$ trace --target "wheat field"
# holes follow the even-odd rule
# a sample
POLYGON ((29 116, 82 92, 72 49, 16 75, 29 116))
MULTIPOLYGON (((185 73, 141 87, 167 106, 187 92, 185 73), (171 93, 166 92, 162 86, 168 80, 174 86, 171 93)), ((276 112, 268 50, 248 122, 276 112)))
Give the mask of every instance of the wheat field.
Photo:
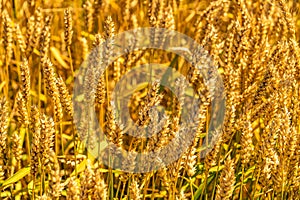
MULTIPOLYGON (((300 54, 299 50, 300 22, 300 2, 293 0, 139 0, 86 0, 82 1, 42 0, 0 0, 0 145, 0 200, 15 199, 99 199, 103 200, 128 199, 168 199, 172 200, 225 199, 300 199, 300 54), (212 59, 211 67, 215 67, 223 82, 225 107, 221 126, 215 130, 216 136, 209 152, 205 145, 209 137, 209 127, 216 119, 212 114, 214 98, 205 81, 205 76, 193 65, 174 53, 162 49, 136 49, 117 58, 112 63, 108 62, 118 46, 114 39, 120 33, 143 27, 161 28, 181 33, 191 38, 204 48, 201 52, 192 52, 196 63, 206 59, 204 54, 212 59), (151 63, 159 63, 172 68, 184 76, 196 95, 185 92, 182 80, 176 78, 175 87, 180 89, 181 93, 175 96, 171 90, 161 85, 159 81, 144 76, 144 83, 137 86, 131 95, 127 106, 130 118, 140 127, 151 126, 149 131, 157 132, 150 137, 133 137, 116 119, 115 111, 118 106, 113 97, 114 88, 136 67, 151 63), (106 139, 118 147, 132 153, 130 159, 121 161, 118 168, 106 165, 99 157, 95 157, 90 151, 103 144, 103 138, 97 137, 89 121, 89 114, 76 104, 79 98, 74 98, 75 82, 83 79, 84 98, 93 109, 106 139), (167 162, 167 158, 176 157, 176 151, 166 151, 163 158, 155 158, 141 162, 137 155, 163 150, 178 134, 182 127, 182 120, 186 113, 181 111, 185 106, 184 97, 201 101, 195 117, 197 121, 193 128, 194 138, 174 162, 167 162), (94 71, 89 71, 86 78, 80 75, 80 70, 84 64, 90 69, 100 63, 108 66, 97 78, 94 71), (151 110, 155 107, 164 107, 165 117, 162 121, 157 110, 151 110), (138 173, 134 173, 149 165, 156 165, 155 169, 138 173), (76 117, 81 119, 81 124, 77 124, 76 117)), ((163 47, 169 38, 159 32, 152 31, 150 41, 163 47)), ((110 156, 119 153, 109 149, 107 154, 100 156, 113 162, 110 156)), ((139 75, 133 75, 123 85, 136 81, 139 75)), ((180 143, 190 137, 183 134, 179 138, 180 143)), ((137 40, 132 39, 132 46, 137 45, 137 40)))

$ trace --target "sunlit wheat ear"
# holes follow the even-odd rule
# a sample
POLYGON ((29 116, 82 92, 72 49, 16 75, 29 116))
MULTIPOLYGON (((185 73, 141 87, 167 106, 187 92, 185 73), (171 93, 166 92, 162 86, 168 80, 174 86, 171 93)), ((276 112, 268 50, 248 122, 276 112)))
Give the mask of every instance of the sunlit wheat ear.
POLYGON ((70 9, 71 8, 67 8, 66 10, 65 8, 64 15, 64 22, 65 26, 64 33, 64 38, 66 45, 66 47, 70 47, 70 46, 72 42, 73 29, 72 26, 72 13, 70 9))
POLYGON ((200 15, 194 25, 196 31, 195 35, 195 39, 197 42, 201 42, 205 35, 205 30, 206 30, 209 23, 208 21, 212 19, 215 15, 215 11, 219 11, 221 8, 220 9, 220 4, 223 3, 219 0, 217 1, 215 1, 210 4, 209 5, 206 9, 200 12, 200 15), (204 23, 202 22, 205 21, 204 23))
POLYGON ((104 30, 103 39, 105 40, 103 52, 103 56, 102 54, 104 66, 106 66, 107 64, 111 64, 109 63, 112 59, 113 54, 112 56, 114 45, 113 47, 114 42, 114 38, 116 33, 115 27, 115 23, 113 21, 111 16, 108 16, 105 20, 104 26, 104 30))
POLYGON ((28 19, 26 29, 26 48, 27 46, 26 50, 29 54, 30 51, 30 41, 35 29, 34 28, 35 22, 35 18, 36 17, 32 16, 28 19))
POLYGON ((158 5, 157 6, 157 1, 155 0, 150 0, 148 6, 148 15, 149 21, 151 26, 154 27, 156 24, 157 7, 158 5))
POLYGON ((15 162, 11 163, 16 167, 17 167, 18 170, 18 165, 20 164, 22 153, 23 152, 21 144, 21 139, 20 135, 16 132, 15 131, 12 135, 11 142, 12 140, 12 148, 11 150, 12 154, 12 158, 14 158, 15 162))
POLYGON ((105 102, 106 96, 105 79, 103 74, 100 74, 100 77, 99 77, 97 86, 95 96, 95 101, 97 105, 103 105, 105 102))
POLYGON ((27 108, 26 101, 21 91, 20 90, 17 94, 16 101, 18 117, 18 122, 20 126, 22 125, 26 125, 25 126, 29 124, 29 119, 28 112, 27 108))
MULTIPOLYGON (((278 171, 282 172, 283 167, 279 167, 279 170, 277 166, 279 163, 279 158, 277 153, 273 148, 269 148, 267 152, 270 156, 266 157, 260 162, 258 166, 261 167, 261 172, 258 177, 258 173, 256 172, 255 174, 258 178, 263 191, 264 191, 266 194, 268 190, 272 188, 271 186, 277 184, 277 186, 281 184, 283 179, 281 178, 283 174, 279 173, 278 172, 278 171)), ((273 186, 274 189, 279 189, 277 190, 281 191, 281 187, 275 187, 273 186)))
POLYGON ((28 60, 25 58, 24 57, 22 63, 20 67, 21 77, 21 91, 25 101, 25 105, 27 106, 29 101, 30 91, 30 71, 28 63, 28 60))
POLYGON ((164 11, 166 4, 165 0, 161 0, 163 1, 157 1, 158 3, 158 8, 156 18, 157 16, 157 26, 161 27, 163 25, 164 15, 164 11))
POLYGON ((49 162, 50 155, 53 148, 54 143, 53 139, 55 135, 55 125, 53 119, 49 117, 44 114, 41 114, 40 119, 40 125, 41 129, 40 136, 40 148, 41 162, 43 166, 49 162))
MULTIPOLYGON (((287 108, 285 107, 284 109, 280 109, 281 111, 279 132, 278 139, 278 147, 279 161, 277 162, 278 166, 276 166, 276 170, 270 169, 273 171, 271 171, 274 175, 275 189, 277 193, 281 193, 285 191, 289 181, 292 177, 289 177, 289 162, 293 160, 293 154, 294 154, 297 147, 296 146, 297 142, 296 133, 293 129, 294 128, 290 125, 291 119, 290 113, 289 113, 287 108)), ((274 157, 271 153, 268 157, 273 161, 272 158, 274 157)))
POLYGON ((251 121, 249 121, 245 123, 242 134, 241 139, 241 151, 240 149, 241 154, 241 158, 242 166, 245 168, 249 162, 250 160, 250 158, 253 152, 253 141, 252 143, 253 131, 252 126, 250 122, 251 121))
POLYGON ((80 187, 79 182, 75 177, 71 177, 69 182, 67 186, 67 200, 80 200, 80 187))
POLYGON ((88 199, 92 194, 92 188, 94 188, 94 183, 93 179, 95 175, 94 170, 92 168, 92 164, 90 160, 88 159, 87 158, 87 163, 86 168, 83 173, 81 173, 80 181, 81 189, 81 198, 84 199, 88 199))
MULTIPOLYGON (((164 12, 165 6, 164 8, 165 2, 163 1, 150 1, 149 3, 148 12, 149 22, 151 27, 160 28, 164 28, 165 22, 164 16, 164 12)), ((152 29, 151 31, 150 40, 152 45, 153 43, 156 47, 158 44, 161 48, 163 44, 164 42, 164 35, 162 35, 160 30, 152 29)))
POLYGON ((178 160, 174 162, 170 165, 168 165, 167 172, 168 175, 167 175, 170 182, 168 190, 172 190, 173 187, 175 187, 174 183, 175 183, 178 176, 181 172, 182 168, 185 172, 188 172, 189 174, 188 176, 193 173, 195 173, 195 169, 191 169, 195 167, 193 165, 191 168, 187 162, 187 157, 186 155, 182 155, 178 160))
MULTIPOLYGON (((291 48, 292 46, 292 50, 291 54, 295 56, 296 60, 296 62, 297 64, 300 60, 300 52, 299 45, 297 41, 298 40, 292 39, 290 41, 291 48)), ((296 77, 298 81, 300 79, 299 74, 300 68, 299 64, 295 66, 296 70, 296 75, 297 73, 296 77)), ((296 85, 297 89, 299 86, 297 83, 296 85)))
MULTIPOLYGON (((154 26, 156 28, 165 28, 166 20, 165 22, 166 16, 164 15, 165 10, 165 6, 166 2, 163 0, 161 1, 157 1, 156 13, 155 17, 154 26)), ((151 37, 151 43, 153 40, 155 46, 160 46, 158 47, 162 48, 165 40, 165 34, 162 34, 161 30, 152 29, 153 36, 152 34, 151 37)), ((150 21, 151 23, 151 19, 150 17, 150 21)))
POLYGON ((25 38, 24 38, 21 30, 19 24, 15 24, 15 26, 14 30, 16 35, 17 41, 19 45, 20 51, 24 54, 26 50, 27 46, 26 48, 26 43, 25 38))
MULTIPOLYGON (((289 171, 291 179, 290 181, 292 186, 295 189, 293 190, 297 190, 296 188, 300 186, 300 151, 300 134, 295 133, 294 132, 293 136, 291 137, 296 137, 296 148, 294 152, 294 154, 290 162, 290 167, 289 171), (294 134, 295 134, 297 135, 295 136, 294 134)), ((295 130, 296 129, 292 130, 295 131, 295 130)))
POLYGON ((163 94, 159 94, 160 85, 159 81, 155 81, 150 87, 145 101, 145 105, 143 106, 142 107, 139 112, 139 117, 136 123, 143 126, 147 124, 149 121, 150 120, 149 115, 149 111, 152 106, 155 106, 159 104, 163 97, 163 94))
POLYGON ((182 78, 180 78, 175 81, 175 86, 177 90, 176 94, 173 96, 172 103, 172 107, 173 115, 179 117, 181 116, 182 107, 184 106, 185 96, 185 87, 186 89, 185 80, 182 78))
POLYGON ((37 174, 39 169, 40 163, 39 163, 41 156, 40 151, 41 153, 41 146, 40 141, 41 143, 41 137, 40 114, 38 108, 32 105, 30 115, 31 113, 30 122, 30 130, 32 137, 31 153, 31 157, 30 161, 31 161, 30 165, 31 169, 31 173, 33 177, 36 177, 37 174))
MULTIPOLYGON (((124 56, 125 58, 123 63, 124 67, 122 71, 120 72, 123 74, 124 74, 129 71, 131 67, 135 66, 142 58, 145 54, 146 51, 144 50, 138 50, 140 51, 130 52, 124 56)), ((134 40, 132 43, 132 46, 136 45, 136 43, 134 40)))
POLYGON ((165 22, 165 28, 171 30, 175 30, 176 28, 175 20, 174 17, 173 10, 171 6, 167 6, 169 7, 166 7, 164 13, 165 11, 164 16, 166 17, 165 22))
POLYGON ((105 99, 106 88, 105 87, 105 78, 103 73, 104 71, 103 66, 102 66, 104 61, 103 58, 103 54, 102 50, 104 51, 106 50, 100 49, 101 48, 104 41, 101 35, 100 34, 96 34, 95 39, 93 42, 93 48, 91 53, 88 58, 88 62, 89 68, 86 73, 88 77, 86 81, 87 85, 85 83, 84 87, 89 88, 90 92, 90 94, 86 93, 87 97, 91 100, 90 103, 94 103, 93 101, 95 98, 95 102, 97 106, 98 106, 104 103, 105 99))
POLYGON ((295 197, 299 196, 300 192, 299 190, 300 184, 300 151, 300 136, 298 133, 297 147, 293 160, 295 160, 295 164, 296 163, 293 170, 293 175, 291 177, 290 183, 292 190, 292 198, 295 197))
POLYGON ((230 158, 225 159, 224 168, 220 176, 220 181, 216 194, 216 199, 219 200, 227 199, 230 200, 233 192, 234 186, 236 180, 235 175, 234 161, 230 158))
POLYGON ((221 144, 222 146, 223 141, 222 137, 218 138, 217 139, 216 143, 215 143, 213 148, 206 156, 204 162, 204 164, 206 172, 207 174, 209 171, 209 169, 217 164, 218 156, 220 152, 221 144))
POLYGON ((93 199, 106 200, 108 196, 108 189, 104 179, 101 172, 100 173, 100 169, 96 169, 95 174, 94 178, 93 176, 93 181, 95 185, 94 185, 92 197, 93 199))
POLYGON ((42 9, 43 8, 39 7, 37 8, 36 8, 34 13, 36 26, 35 25, 36 29, 39 25, 41 25, 43 18, 42 9))
MULTIPOLYGON (((267 191, 270 187, 270 185, 274 185, 274 178, 278 176, 277 171, 277 166, 279 163, 279 157, 277 152, 274 148, 277 135, 276 127, 279 122, 280 124, 281 113, 279 116, 280 111, 274 118, 272 121, 265 126, 261 134, 261 141, 259 142, 257 146, 257 150, 255 151, 255 155, 254 159, 257 165, 261 172, 259 177, 258 178, 261 184, 264 191, 267 191)), ((258 174, 256 171, 256 176, 258 176, 258 174)), ((279 179, 282 177, 279 177, 275 179, 279 179)))
POLYGON ((35 48, 36 48, 39 43, 42 29, 43 27, 43 16, 41 10, 41 8, 39 8, 35 10, 34 17, 34 27, 33 25, 34 30, 30 36, 29 44, 31 49, 31 51, 35 48))
MULTIPOLYGON (((5 179, 4 174, 5 176, 5 166, 2 164, 0 164, 0 180, 4 180, 5 179)), ((1 160, 1 162, 2 162, 2 161, 1 160)))
MULTIPOLYGON (((276 129, 277 123, 279 123, 281 116, 277 115, 278 116, 274 117, 273 122, 265 126, 261 135, 262 139, 261 140, 257 146, 257 148, 253 155, 255 156, 253 159, 256 163, 257 168, 260 169, 260 173, 258 177, 258 170, 255 172, 255 176, 257 176, 262 187, 264 191, 267 191, 270 187, 270 185, 274 185, 274 180, 279 179, 282 177, 278 177, 277 171, 277 166, 279 163, 279 157, 277 152, 274 148, 275 145, 276 131, 273 130, 276 129)), ((278 182, 280 181, 275 181, 278 182)))
POLYGON ((123 143, 123 131, 119 124, 117 124, 115 116, 115 107, 113 103, 112 102, 108 105, 105 116, 106 121, 106 125, 105 126, 104 131, 108 140, 119 146, 121 146, 123 143))
POLYGON ((270 87, 271 82, 272 78, 272 74, 270 73, 273 73, 269 70, 267 70, 262 81, 260 82, 258 90, 257 90, 255 95, 253 99, 254 103, 257 104, 261 104, 263 101, 262 97, 263 98, 266 94, 267 90, 267 87, 270 87))
POLYGON ((48 94, 51 98, 53 102, 54 106, 54 114, 56 122, 61 121, 61 120, 63 116, 62 108, 60 98, 59 90, 56 83, 56 75, 54 71, 54 67, 52 63, 49 58, 46 58, 43 64, 44 80, 45 78, 46 87, 48 94))
POLYGON ((191 177, 195 174, 196 170, 195 166, 196 166, 197 161, 196 159, 197 157, 196 152, 196 148, 194 147, 190 149, 189 149, 187 153, 186 152, 184 161, 185 165, 185 168, 187 172, 187 175, 191 177))
MULTIPOLYGON (((6 152, 7 150, 7 131, 9 120, 9 110, 8 103, 5 97, 1 97, 0 104, 0 151, 2 152, 6 152)), ((0 180, 4 178, 5 172, 6 157, 5 153, 1 153, 0 156, 0 180)))
POLYGON ((93 16, 94 12, 93 1, 89 0, 88 0, 84 3, 83 7, 85 11, 85 21, 87 26, 87 30, 88 32, 92 32, 94 24, 94 20, 93 16))
POLYGON ((61 182, 62 177, 61 176, 60 166, 59 165, 55 152, 51 149, 49 153, 49 161, 48 173, 49 173, 51 177, 50 178, 49 185, 50 191, 52 198, 56 198, 55 199, 60 197, 64 186, 63 185, 61 182))
POLYGON ((132 24, 132 28, 135 29, 139 27, 138 19, 137 18, 136 14, 132 14, 130 18, 132 24))
POLYGON ((73 112, 74 114, 73 108, 73 104, 71 95, 70 95, 67 87, 64 81, 60 75, 56 80, 57 86, 59 90, 61 103, 66 112, 68 113, 71 118, 73 118, 73 112))
POLYGON ((41 32, 40 40, 40 44, 41 60, 42 63, 46 61, 44 60, 48 57, 47 56, 49 49, 51 37, 51 30, 50 25, 52 18, 52 16, 47 16, 45 19, 45 23, 41 32))
POLYGON ((84 86, 83 84, 84 91, 84 95, 86 103, 88 103, 89 106, 93 106, 94 104, 95 97, 96 81, 96 72, 94 66, 95 63, 94 60, 93 56, 89 55, 88 60, 88 67, 86 71, 86 75, 84 79, 84 86))
POLYGON ((167 173, 168 181, 169 183, 167 188, 169 193, 171 194, 169 195, 171 198, 175 198, 174 197, 172 193, 172 189, 173 189, 177 186, 173 185, 175 184, 175 181, 179 175, 180 174, 181 166, 180 160, 177 161, 172 163, 173 164, 168 165, 167 169, 167 173))
POLYGON ((100 35, 102 34, 97 33, 95 36, 95 38, 93 42, 93 47, 95 48, 102 44, 104 40, 102 36, 100 35))
POLYGON ((157 176, 160 180, 162 186, 167 188, 169 187, 169 183, 167 171, 167 167, 163 167, 159 169, 158 168, 157 175, 157 176))
POLYGON ((282 36, 286 37, 291 36, 293 39, 295 36, 295 29, 296 31, 295 25, 293 21, 293 17, 290 12, 288 7, 284 1, 282 0, 278 0, 280 1, 277 1, 279 7, 281 11, 280 13, 285 20, 285 22, 284 24, 280 19, 279 22, 283 23, 284 27, 286 27, 283 31, 284 34, 282 36))
POLYGON ((154 119, 152 112, 150 112, 149 115, 152 121, 151 122, 151 126, 153 123, 155 127, 151 128, 153 132, 154 135, 147 141, 146 151, 158 150, 162 149, 170 140, 170 132, 174 131, 170 129, 170 126, 171 120, 167 117, 161 121, 163 124, 154 123, 156 122, 152 120, 154 119))
POLYGON ((136 177, 133 176, 131 181, 130 190, 130 199, 137 200, 143 199, 141 197, 139 185, 136 177))
POLYGON ((9 63, 12 57, 13 51, 13 31, 12 22, 6 10, 5 9, 2 13, 2 17, 3 31, 3 37, 4 41, 3 42, 5 50, 6 62, 9 63))
MULTIPOLYGON (((7 97, 2 96, 0 100, 0 107, 1 111, 0 112, 0 133, 2 137, 2 139, 0 141, 1 143, 6 140, 7 130, 8 125, 9 121, 9 109, 8 102, 6 98, 7 97)), ((0 145, 1 146, 5 149, 5 145, 0 145)))

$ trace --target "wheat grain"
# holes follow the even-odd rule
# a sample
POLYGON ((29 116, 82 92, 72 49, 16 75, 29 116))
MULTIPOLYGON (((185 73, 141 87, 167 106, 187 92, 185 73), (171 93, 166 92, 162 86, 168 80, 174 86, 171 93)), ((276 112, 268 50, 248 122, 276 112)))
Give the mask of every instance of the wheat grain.
POLYGON ((31 109, 30 128, 30 129, 32 136, 31 156, 30 162, 31 161, 30 165, 31 169, 31 173, 33 177, 36 177, 37 174, 39 169, 40 163, 39 164, 41 156, 40 153, 41 152, 40 147, 40 140, 41 142, 40 136, 41 138, 40 115, 39 111, 36 106, 32 106, 31 109))
POLYGON ((18 44, 19 44, 20 50, 23 54, 26 52, 26 43, 22 33, 19 25, 17 23, 15 26, 14 32, 15 31, 16 36, 18 44))
POLYGON ((72 42, 73 29, 72 26, 72 14, 70 8, 69 8, 64 11, 64 19, 65 27, 64 34, 64 38, 66 45, 66 47, 70 47, 70 46, 72 42))
POLYGON ((56 74, 55 74, 53 65, 49 58, 46 58, 43 64, 44 77, 45 79, 47 91, 49 95, 52 99, 54 106, 54 110, 55 120, 60 122, 63 116, 62 109, 60 98, 59 90, 56 83, 56 74))
POLYGON ((74 114, 73 108, 73 104, 72 100, 71 95, 70 95, 66 85, 61 76, 60 76, 56 79, 56 83, 60 94, 60 100, 63 107, 68 114, 69 116, 73 118, 73 112, 74 114))
POLYGON ((83 8, 85 9, 86 15, 85 13, 85 18, 87 26, 87 30, 88 32, 92 32, 94 23, 94 17, 93 19, 94 12, 93 1, 88 0, 84 3, 83 8))
POLYGON ((231 199, 232 194, 234 187, 235 180, 234 171, 234 161, 229 158, 228 157, 225 161, 223 170, 220 177, 220 183, 218 189, 216 193, 216 198, 217 200, 222 199, 231 199))
POLYGON ((40 136, 40 140, 39 144, 41 145, 40 149, 41 161, 42 165, 44 165, 48 163, 49 161, 54 143, 53 139, 55 134, 55 130, 54 123, 53 119, 49 117, 44 114, 41 114, 40 119, 41 129, 40 136))
POLYGON ((67 199, 70 200, 79 200, 80 198, 80 187, 78 182, 75 177, 72 177, 69 182, 68 184, 67 195, 67 199))
POLYGON ((96 200, 97 199, 102 200, 106 200, 108 196, 107 191, 107 186, 105 182, 99 169, 96 169, 95 175, 93 180, 95 185, 93 189, 93 196, 92 198, 96 200))
POLYGON ((2 13, 2 17, 3 31, 4 47, 6 51, 5 50, 6 61, 7 65, 10 61, 13 53, 13 30, 11 18, 9 16, 6 10, 5 9, 2 13))
POLYGON ((50 166, 50 170, 49 172, 51 175, 51 181, 49 182, 49 186, 51 189, 51 194, 52 198, 58 198, 61 196, 61 192, 63 189, 63 185, 61 182, 61 176, 59 164, 57 159, 56 156, 55 152, 52 150, 50 150, 49 155, 50 166))

